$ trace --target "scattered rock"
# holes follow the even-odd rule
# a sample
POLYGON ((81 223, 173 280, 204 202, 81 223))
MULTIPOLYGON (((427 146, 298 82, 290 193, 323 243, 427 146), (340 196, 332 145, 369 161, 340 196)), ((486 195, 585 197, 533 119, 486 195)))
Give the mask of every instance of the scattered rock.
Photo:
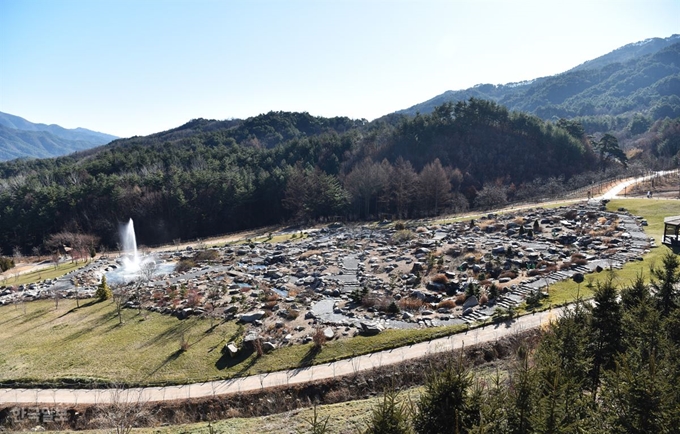
POLYGON ((242 314, 240 318, 241 321, 245 323, 251 323, 262 318, 265 314, 265 312, 261 310, 257 311, 254 311, 242 314))
POLYGON ((374 323, 361 322, 360 324, 362 329, 362 333, 367 336, 370 336, 379 334, 383 329, 381 325, 374 323))

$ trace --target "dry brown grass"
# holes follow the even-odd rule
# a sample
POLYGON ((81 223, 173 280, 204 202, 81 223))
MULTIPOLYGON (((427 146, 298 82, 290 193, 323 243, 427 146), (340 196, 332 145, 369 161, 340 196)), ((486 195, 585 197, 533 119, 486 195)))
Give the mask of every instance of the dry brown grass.
POLYGON ((303 253, 299 256, 299 259, 306 259, 312 256, 317 255, 321 255, 323 252, 320 250, 310 250, 303 253))
POLYGON ((416 312, 423 308, 425 304, 422 300, 414 297, 404 297, 397 303, 400 309, 411 312, 416 312))
POLYGON ((479 225, 480 229, 485 230, 488 228, 486 227, 495 226, 496 222, 496 220, 492 219, 488 220, 479 220, 478 223, 478 227, 479 225))
POLYGON ((499 278, 505 278, 505 277, 513 279, 517 277, 517 272, 513 270, 504 270, 499 276, 499 278))
POLYGON ((445 274, 441 273, 434 275, 430 280, 434 283, 444 284, 444 285, 449 283, 449 279, 448 278, 445 274))
POLYGON ((452 299, 447 299, 442 301, 438 304, 438 308, 441 308, 452 309, 456 307, 456 301, 452 299))

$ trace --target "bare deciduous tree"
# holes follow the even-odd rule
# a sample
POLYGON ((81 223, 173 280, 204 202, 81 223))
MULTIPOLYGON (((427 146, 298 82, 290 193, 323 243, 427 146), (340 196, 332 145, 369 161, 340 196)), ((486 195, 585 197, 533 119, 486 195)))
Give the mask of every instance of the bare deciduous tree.
POLYGON ((119 324, 123 325, 122 314, 122 310, 129 297, 127 290, 123 285, 111 285, 111 287, 113 296, 112 299, 114 303, 119 321, 119 324))
POLYGON ((135 426, 148 422, 151 416, 148 410, 141 391, 134 391, 120 387, 116 387, 108 391, 111 397, 111 403, 107 404, 103 404, 99 406, 99 420, 101 425, 114 429, 116 434, 129 434, 135 426))

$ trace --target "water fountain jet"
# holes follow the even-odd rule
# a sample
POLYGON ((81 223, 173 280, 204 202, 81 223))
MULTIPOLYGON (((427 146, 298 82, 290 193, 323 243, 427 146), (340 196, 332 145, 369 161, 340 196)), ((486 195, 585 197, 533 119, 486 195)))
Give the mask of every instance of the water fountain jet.
POLYGON ((130 218, 127 224, 121 226, 119 233, 124 254, 125 255, 122 260, 124 269, 126 274, 132 274, 140 271, 142 261, 138 253, 133 219, 130 218))

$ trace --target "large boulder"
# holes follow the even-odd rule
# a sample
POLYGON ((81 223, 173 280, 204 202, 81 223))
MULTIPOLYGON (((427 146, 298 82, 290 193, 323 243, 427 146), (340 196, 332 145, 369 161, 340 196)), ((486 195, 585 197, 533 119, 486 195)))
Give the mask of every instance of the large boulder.
POLYGON ((266 341, 262 343, 262 348, 264 352, 268 352, 272 351, 277 348, 276 344, 273 343, 268 341, 266 341))
POLYGON ((252 311, 241 315, 240 320, 245 323, 251 323, 262 318, 265 314, 266 313, 262 310, 257 310, 259 311, 252 311))
POLYGON ((471 308, 478 305, 479 304, 478 300, 476 296, 472 295, 473 296, 468 297, 463 304, 463 309, 471 308))
POLYGON ((376 335, 383 331, 383 327, 381 325, 374 323, 361 322, 360 324, 362 329, 362 334, 369 336, 376 335))
POLYGON ((238 348, 236 346, 233 342, 230 342, 224 346, 224 351, 232 357, 234 357, 236 356, 238 352, 238 348))

